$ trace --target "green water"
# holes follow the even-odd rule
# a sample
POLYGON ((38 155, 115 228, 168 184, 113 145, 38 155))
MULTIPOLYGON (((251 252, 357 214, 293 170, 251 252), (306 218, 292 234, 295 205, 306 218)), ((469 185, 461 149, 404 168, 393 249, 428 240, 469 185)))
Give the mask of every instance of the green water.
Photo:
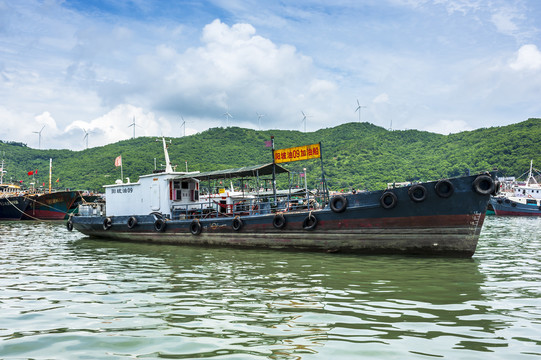
POLYGON ((63 223, 0 222, 0 359, 114 359, 119 358, 216 359, 537 359, 541 354, 541 219, 487 217, 474 259, 451 259, 383 256, 358 256, 265 250, 250 250, 152 245, 93 240, 74 232, 67 232, 63 223))

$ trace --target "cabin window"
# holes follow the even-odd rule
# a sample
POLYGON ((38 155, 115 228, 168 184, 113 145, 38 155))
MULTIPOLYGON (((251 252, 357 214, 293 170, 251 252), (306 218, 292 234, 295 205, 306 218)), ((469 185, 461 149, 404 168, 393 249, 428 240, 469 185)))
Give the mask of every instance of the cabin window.
POLYGON ((527 199, 526 203, 529 204, 537 205, 537 203, 535 199, 527 199))
POLYGON ((189 189, 189 182, 185 181, 183 181, 182 184, 182 189, 189 189))
POLYGON ((173 188, 176 189, 180 189, 180 181, 174 181, 173 184, 173 188))

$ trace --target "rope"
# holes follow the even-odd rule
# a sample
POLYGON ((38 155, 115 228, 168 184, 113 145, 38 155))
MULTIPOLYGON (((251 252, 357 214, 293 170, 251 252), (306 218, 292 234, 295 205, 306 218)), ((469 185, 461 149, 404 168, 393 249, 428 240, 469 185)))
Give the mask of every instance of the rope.
MULTIPOLYGON (((69 213, 66 211, 62 211, 49 205, 38 201, 34 199, 27 195, 24 195, 24 197, 29 199, 31 201, 38 204, 49 208, 55 210, 60 213, 64 213, 64 215, 68 215, 69 213)), ((25 215, 35 220, 42 220, 35 217, 34 217, 27 213, 25 213, 25 215)), ((84 203, 84 198, 81 194, 80 191, 77 191, 77 193, 83 200, 84 203)))
MULTIPOLYGON (((32 216, 28 214, 26 214, 14 204, 6 197, 5 199, 14 207, 15 207, 17 211, 21 212, 21 214, 24 214, 33 219, 39 221, 45 222, 45 221, 38 218, 32 216)), ((24 197, 25 198, 27 198, 26 194, 24 197)))

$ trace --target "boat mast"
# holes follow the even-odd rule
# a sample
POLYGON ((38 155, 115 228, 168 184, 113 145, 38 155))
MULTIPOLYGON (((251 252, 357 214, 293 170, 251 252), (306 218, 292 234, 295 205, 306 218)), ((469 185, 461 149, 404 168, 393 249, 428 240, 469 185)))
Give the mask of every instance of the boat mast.
POLYGON ((50 158, 50 162, 49 175, 49 193, 51 193, 51 189, 52 185, 51 187, 52 170, 52 158, 50 158))
POLYGON ((170 161, 168 153, 167 148, 166 142, 164 137, 162 137, 163 146, 165 158, 166 163, 166 167, 165 172, 169 173, 172 172, 173 172, 170 161))
POLYGON ((533 176, 532 172, 533 168, 533 159, 531 159, 531 162, 528 177, 526 182, 526 186, 529 186, 530 184, 530 180, 533 180, 533 183, 537 184, 537 182, 533 176))

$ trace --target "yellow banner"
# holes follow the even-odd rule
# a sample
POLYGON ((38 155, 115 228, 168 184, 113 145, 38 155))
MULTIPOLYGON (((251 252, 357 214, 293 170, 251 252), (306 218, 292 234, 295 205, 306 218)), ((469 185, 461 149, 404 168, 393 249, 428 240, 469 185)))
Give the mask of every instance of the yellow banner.
POLYGON ((277 150, 276 149, 274 153, 275 163, 280 163, 312 159, 321 157, 320 144, 317 144, 308 145, 302 146, 289 148, 277 150))

